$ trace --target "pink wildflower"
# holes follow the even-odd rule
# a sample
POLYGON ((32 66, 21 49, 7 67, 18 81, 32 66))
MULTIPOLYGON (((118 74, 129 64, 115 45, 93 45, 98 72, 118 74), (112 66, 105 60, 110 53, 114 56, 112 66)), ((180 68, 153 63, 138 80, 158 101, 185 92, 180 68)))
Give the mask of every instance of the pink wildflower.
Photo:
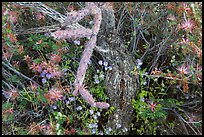
POLYGON ((192 20, 186 20, 188 21, 183 21, 180 27, 181 29, 188 30, 189 30, 191 33, 194 27, 194 24, 192 20))
POLYGON ((153 113, 155 109, 155 108, 157 104, 158 103, 153 103, 153 101, 151 101, 148 106, 151 110, 153 113))
POLYGON ((182 74, 188 74, 189 72, 189 71, 188 67, 183 64, 184 65, 182 65, 176 69, 182 74))

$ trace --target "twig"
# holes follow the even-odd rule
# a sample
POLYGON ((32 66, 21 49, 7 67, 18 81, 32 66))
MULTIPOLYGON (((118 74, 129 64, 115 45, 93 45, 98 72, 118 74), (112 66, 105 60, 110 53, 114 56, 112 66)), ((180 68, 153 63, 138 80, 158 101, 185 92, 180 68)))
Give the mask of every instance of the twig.
POLYGON ((18 71, 16 69, 12 68, 10 64, 8 65, 4 62, 2 62, 3 65, 7 67, 7 68, 15 73, 20 76, 24 78, 37 84, 38 86, 39 84, 30 78, 26 76, 18 71), (9 67, 9 65, 10 65, 10 66, 9 67))

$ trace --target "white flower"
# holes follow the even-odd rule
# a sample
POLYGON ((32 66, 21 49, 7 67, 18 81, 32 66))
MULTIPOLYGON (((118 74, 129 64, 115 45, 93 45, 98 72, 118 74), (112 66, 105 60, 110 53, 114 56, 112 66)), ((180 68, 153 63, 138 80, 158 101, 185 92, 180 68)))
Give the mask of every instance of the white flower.
POLYGON ((100 112, 97 112, 97 115, 100 116, 100 112))
POLYGON ((143 85, 146 85, 147 84, 146 80, 144 83, 143 81, 143 85))
POLYGON ((108 66, 108 62, 105 61, 103 64, 106 68, 108 66))
POLYGON ((92 115, 94 112, 94 110, 89 110, 90 114, 92 115))
POLYGON ((102 65, 103 63, 103 61, 101 60, 97 62, 100 64, 98 65, 102 65))
POLYGON ((58 130, 60 126, 60 124, 58 122, 56 125, 56 129, 58 130))
POLYGON ((104 75, 102 74, 98 76, 103 80, 104 79, 104 75))
POLYGON ((83 107, 79 106, 75 109, 78 111, 82 110, 82 108, 83 107))
POLYGON ((112 66, 109 66, 108 69, 111 70, 112 70, 112 66))
POLYGON ((141 66, 143 64, 142 60, 138 59, 137 58, 136 62, 138 66, 141 66))
POLYGON ((110 131, 111 133, 112 129, 111 127, 110 127, 108 127, 108 131, 110 131))
POLYGON ((105 70, 108 70, 108 67, 105 67, 105 70))
POLYGON ((93 63, 92 62, 90 59, 88 63, 89 65, 93 63))
POLYGON ((52 107, 54 110, 58 108, 56 107, 58 106, 54 105, 52 107))
POLYGON ((92 128, 93 128, 93 124, 89 124, 89 127, 92 128))
POLYGON ((122 127, 121 124, 116 123, 116 129, 117 129, 122 127))
POLYGON ((97 115, 94 115, 93 118, 96 119, 98 118, 97 115))

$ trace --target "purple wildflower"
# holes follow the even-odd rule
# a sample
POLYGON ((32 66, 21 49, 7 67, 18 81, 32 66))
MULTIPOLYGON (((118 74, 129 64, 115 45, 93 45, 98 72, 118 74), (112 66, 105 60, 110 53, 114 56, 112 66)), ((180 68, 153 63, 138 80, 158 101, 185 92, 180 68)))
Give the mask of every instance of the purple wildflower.
POLYGON ((43 84, 47 82, 46 78, 43 78, 42 81, 43 84))
POLYGON ((53 74, 49 73, 48 74, 47 72, 46 77, 49 79, 53 77, 53 74))
POLYGON ((80 41, 79 40, 75 40, 74 43, 74 44, 79 45, 80 45, 80 41))

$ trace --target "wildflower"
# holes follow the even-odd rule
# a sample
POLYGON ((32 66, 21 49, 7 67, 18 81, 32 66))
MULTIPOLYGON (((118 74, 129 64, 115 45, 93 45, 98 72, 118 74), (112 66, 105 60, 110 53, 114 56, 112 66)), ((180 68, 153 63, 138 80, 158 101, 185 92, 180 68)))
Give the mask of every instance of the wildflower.
POLYGON ((93 124, 89 124, 89 127, 92 128, 93 128, 93 124))
POLYGON ((70 102, 75 101, 75 97, 70 97, 69 100, 70 102))
POLYGON ((76 132, 74 128, 71 128, 70 132, 71 134, 75 134, 76 132))
POLYGON ((5 52, 4 54, 3 52, 3 57, 4 59, 8 59, 11 55, 9 52, 5 52))
POLYGON ((146 80, 144 83, 143 81, 143 85, 146 85, 147 84, 146 80))
POLYGON ((43 84, 47 82, 46 78, 43 78, 42 81, 43 84))
POLYGON ((90 114, 92 115, 94 112, 94 110, 89 110, 90 114))
POLYGON ((136 62, 137 66, 141 66, 143 63, 141 59, 137 59, 136 62))
POLYGON ((151 73, 151 74, 156 75, 158 75, 162 73, 162 71, 157 69, 156 67, 151 73))
POLYGON ((143 103, 145 100, 142 96, 140 99, 143 103))
POLYGON ((95 83, 98 84, 99 82, 99 80, 97 79, 95 79, 95 83))
POLYGON ((48 93, 50 97, 50 100, 54 103, 53 101, 58 100, 62 100, 63 97, 62 92, 60 89, 56 88, 51 88, 53 89, 50 89, 48 93))
POLYGON ((90 59, 88 63, 89 65, 93 63, 92 62, 90 59))
POLYGON ((25 55, 23 60, 27 61, 28 62, 32 61, 30 60, 32 59, 28 56, 30 55, 26 55, 26 57, 25 55))
POLYGON ((182 67, 178 67, 177 70, 182 74, 188 74, 189 72, 188 68, 183 64, 183 65, 180 66, 182 67))
POLYGON ((49 36, 50 34, 49 33, 45 33, 44 36, 49 36))
POLYGON ((110 133, 107 129, 106 132, 107 135, 110 133))
POLYGON ((53 77, 53 74, 49 73, 48 74, 47 72, 46 77, 49 79, 53 77))
POLYGON ((111 70, 112 70, 112 66, 109 66, 108 69, 111 70))
POLYGON ((80 41, 79 40, 75 40, 74 43, 74 44, 79 45, 80 45, 80 41))
POLYGON ((56 54, 52 54, 51 59, 51 61, 58 63, 61 61, 61 56, 60 56, 56 54))
POLYGON ((52 107, 55 111, 57 108, 57 106, 56 105, 52 105, 52 107))
POLYGON ((188 19, 187 21, 183 21, 181 25, 178 27, 185 30, 189 30, 191 32, 194 27, 194 25, 193 21, 188 19))
POLYGON ((103 63, 103 61, 101 60, 97 62, 100 64, 98 65, 102 65, 103 63))
POLYGON ((155 108, 157 104, 158 103, 153 103, 153 101, 151 101, 148 106, 150 109, 151 107, 151 111, 154 112, 155 108))
POLYGON ((110 131, 111 133, 112 129, 111 127, 110 127, 108 127, 108 131, 110 131))
POLYGON ((108 67, 105 67, 106 72, 108 69, 108 67))
POLYGON ((19 65, 19 61, 13 61, 12 63, 14 67, 18 67, 19 65))
POLYGON ((182 40, 181 44, 187 44, 189 41, 188 37, 187 39, 182 38, 182 40))
POLYGON ((122 127, 122 125, 117 123, 116 124, 116 129, 118 129, 122 127))
POLYGON ((93 23, 93 21, 90 21, 89 24, 92 25, 93 23))
POLYGON ((105 61, 103 64, 106 68, 108 66, 108 62, 105 61))
POLYGON ((97 115, 93 115, 93 118, 96 119, 98 118, 97 115))
POLYGON ((100 116, 101 115, 100 112, 97 112, 97 115, 100 116))
POLYGON ((138 65, 135 67, 139 70, 140 70, 140 66, 138 65))
POLYGON ((98 126, 98 124, 96 123, 92 125, 94 126, 93 127, 97 128, 98 126))
POLYGON ((65 101, 66 105, 67 105, 71 102, 67 100, 65 101))
POLYGON ((42 43, 42 39, 41 39, 37 42, 35 43, 37 44, 41 44, 42 43))
POLYGON ((75 109, 78 111, 82 110, 82 108, 83 107, 79 106, 75 109))
POLYGON ((56 125, 56 129, 58 130, 60 126, 60 124, 58 122, 56 125))
POLYGON ((100 130, 99 135, 103 135, 103 132, 101 131, 100 130))
POLYGON ((102 74, 98 76, 103 80, 104 79, 104 75, 102 74))
POLYGON ((98 68, 96 72, 99 73, 100 71, 98 68))
POLYGON ((17 42, 17 38, 15 34, 9 33, 11 34, 7 34, 8 39, 9 38, 12 43, 13 43, 17 42))
POLYGON ((95 134, 96 132, 96 130, 94 129, 92 129, 92 134, 95 134))

